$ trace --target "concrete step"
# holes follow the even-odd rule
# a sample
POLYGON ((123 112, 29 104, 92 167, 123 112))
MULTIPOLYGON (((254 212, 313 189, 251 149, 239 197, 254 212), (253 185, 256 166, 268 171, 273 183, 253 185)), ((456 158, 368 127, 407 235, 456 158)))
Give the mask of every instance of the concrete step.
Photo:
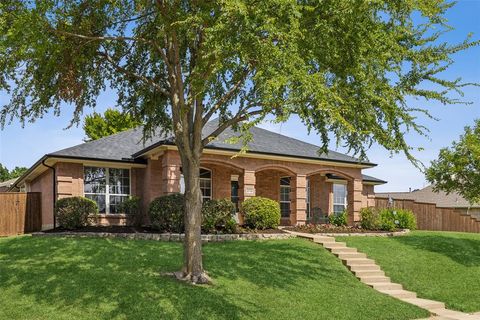
POLYGON ((409 298, 416 298, 416 293, 411 291, 394 289, 382 289, 377 291, 389 295, 398 299, 404 298, 402 299, 409 298))
MULTIPOLYGON (((346 243, 344 242, 325 242, 327 243, 323 243, 323 247, 325 247, 327 249, 340 248, 344 248, 346 247, 346 243)), ((315 243, 315 240, 314 241, 315 243)))
POLYGON ((341 259, 343 263, 349 266, 364 265, 374 265, 375 263, 372 259, 364 258, 349 258, 347 259, 341 259))
POLYGON ((365 276, 363 277, 358 277, 361 281, 368 284, 373 283, 391 283, 391 279, 389 277, 383 276, 365 276))
POLYGON ((466 314, 462 312, 451 310, 449 310, 444 308, 441 308, 437 309, 429 309, 429 311, 436 315, 447 318, 447 319, 462 320, 469 320, 480 319, 480 317, 479 316, 466 314))
POLYGON ((335 253, 333 254, 339 258, 339 259, 346 260, 358 258, 365 258, 367 257, 365 253, 361 253, 355 252, 357 253, 335 253))
POLYGON ((337 248, 329 248, 329 249, 333 254, 350 253, 356 253, 357 251, 357 249, 355 248, 344 247, 341 247, 337 248))
POLYGON ((366 284, 377 290, 403 290, 403 288, 401 284, 393 283, 386 283, 380 282, 378 283, 368 283, 366 284))
POLYGON ((318 243, 324 244, 325 243, 335 243, 335 238, 331 237, 323 236, 316 236, 313 238, 313 242, 318 243))
POLYGON ((380 267, 378 265, 374 264, 370 264, 368 265, 350 265, 347 267, 351 270, 349 271, 355 272, 360 271, 358 272, 367 271, 381 271, 380 267))
POLYGON ((435 310, 442 309, 446 308, 444 303, 432 300, 417 298, 407 298, 405 299, 400 299, 403 301, 420 307, 429 310, 435 310))
POLYGON ((381 276, 385 276, 385 273, 381 270, 362 270, 360 271, 352 271, 355 275, 357 277, 370 277, 381 276))

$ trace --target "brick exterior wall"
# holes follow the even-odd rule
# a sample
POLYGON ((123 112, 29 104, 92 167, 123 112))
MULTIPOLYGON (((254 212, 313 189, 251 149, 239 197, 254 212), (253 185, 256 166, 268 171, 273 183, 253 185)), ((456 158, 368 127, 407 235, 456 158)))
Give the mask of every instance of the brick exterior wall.
MULTIPOLYGON (((212 198, 231 198, 231 183, 232 175, 238 176, 240 201, 256 195, 266 197, 278 201, 280 196, 280 177, 291 176, 291 214, 289 218, 281 220, 283 224, 304 224, 306 220, 306 180, 310 180, 310 208, 320 210, 326 214, 331 213, 333 208, 332 183, 326 181, 325 174, 330 173, 344 177, 347 181, 349 220, 351 224, 359 222, 359 212, 362 207, 369 206, 373 198, 373 185, 363 185, 361 178, 361 169, 357 168, 255 158, 240 156, 234 158, 224 155, 204 154, 201 159, 201 166, 212 171, 212 198)), ((159 196, 180 191, 181 163, 178 153, 174 150, 168 150, 154 157, 149 157, 145 168, 131 168, 131 194, 141 197, 141 207, 147 224, 146 213, 150 202, 159 196)), ((58 198, 74 196, 83 196, 83 164, 62 162, 56 164, 57 176, 58 198)), ((44 226, 53 225, 52 181, 50 169, 30 183, 30 191, 42 192, 42 205, 44 217, 44 226)), ((104 224, 124 224, 129 223, 127 217, 120 215, 102 216, 100 222, 104 224)))

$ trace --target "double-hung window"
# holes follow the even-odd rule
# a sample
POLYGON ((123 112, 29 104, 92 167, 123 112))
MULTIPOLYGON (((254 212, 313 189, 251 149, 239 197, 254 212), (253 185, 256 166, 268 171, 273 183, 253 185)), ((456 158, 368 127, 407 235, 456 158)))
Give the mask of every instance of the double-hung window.
POLYGON ((290 201, 291 181, 290 177, 284 177, 280 179, 280 201, 281 217, 289 217, 290 215, 290 201))
POLYGON ((333 186, 333 213, 337 215, 338 214, 340 214, 345 211, 345 210, 347 206, 347 186, 344 184, 340 184, 334 183, 333 186))
POLYGON ((130 195, 130 170, 128 169, 107 168, 95 167, 84 167, 84 189, 85 197, 91 199, 97 203, 100 213, 112 214, 121 213, 120 206, 124 200, 128 199, 130 195))
POLYGON ((200 177, 199 175, 200 181, 200 187, 202 195, 202 201, 212 200, 212 174, 210 170, 204 169, 200 169, 200 177))

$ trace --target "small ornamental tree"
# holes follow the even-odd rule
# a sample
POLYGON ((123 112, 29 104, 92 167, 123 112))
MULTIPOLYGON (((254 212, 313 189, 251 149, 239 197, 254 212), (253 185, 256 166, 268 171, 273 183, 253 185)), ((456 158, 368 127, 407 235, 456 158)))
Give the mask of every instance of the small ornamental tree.
POLYGON ((458 142, 453 142, 451 147, 441 149, 438 158, 431 162, 431 166, 426 171, 426 178, 432 184, 435 191, 443 190, 448 193, 457 192, 472 204, 480 202, 480 120, 476 120, 473 127, 465 127, 464 133, 460 137, 458 142))
POLYGON ((74 121, 79 121, 83 108, 95 106, 99 94, 108 86, 118 93, 117 105, 143 122, 145 139, 160 130, 172 132, 180 155, 185 182, 185 225, 184 266, 177 276, 192 282, 209 282, 202 265, 201 234, 201 195, 199 179, 200 159, 203 148, 231 126, 246 144, 251 137, 248 129, 270 116, 278 122, 286 121, 292 115, 297 115, 309 130, 319 134, 325 152, 331 133, 354 153, 364 157, 366 149, 375 142, 394 152, 403 152, 414 161, 404 137, 404 132, 411 129, 423 135, 424 129, 415 122, 415 109, 406 104, 406 96, 438 100, 445 104, 458 102, 448 95, 462 85, 459 80, 442 79, 439 74, 452 63, 451 55, 474 44, 467 40, 457 46, 439 42, 440 35, 449 29, 443 16, 452 3, 440 0, 436 1, 393 0, 371 1, 224 0, 220 1, 139 0, 57 1, 1 0, 0 5, 0 90, 5 90, 12 96, 0 112, 2 124, 19 117, 22 122, 33 121, 52 109, 57 115, 64 103, 75 105, 74 121), (218 117, 218 126, 204 135, 201 130, 214 117, 218 117), (436 86, 425 86, 423 82, 433 82, 436 86))

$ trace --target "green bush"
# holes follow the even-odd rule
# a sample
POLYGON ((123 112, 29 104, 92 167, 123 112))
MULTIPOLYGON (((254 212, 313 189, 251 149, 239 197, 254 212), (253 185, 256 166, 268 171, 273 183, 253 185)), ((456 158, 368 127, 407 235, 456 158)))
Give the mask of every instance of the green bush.
POLYGON ((374 208, 368 207, 370 208, 362 208, 360 212, 361 217, 361 221, 360 224, 362 228, 362 229, 369 230, 378 230, 379 228, 379 222, 378 211, 374 208))
POLYGON ((395 223, 395 218, 391 209, 381 209, 378 215, 379 219, 379 220, 378 224, 380 229, 384 231, 393 231, 397 229, 397 225, 395 223))
POLYGON ((55 208, 57 221, 60 227, 67 229, 74 229, 86 226, 95 220, 98 210, 97 204, 92 200, 82 197, 71 197, 58 200, 55 208))
POLYGON ((152 226, 153 227, 161 231, 179 233, 184 233, 184 198, 183 194, 177 193, 156 198, 149 205, 148 213, 152 226))
POLYGON ((402 229, 406 229, 415 230, 417 226, 416 219, 412 211, 408 210, 400 209, 394 209, 394 212, 396 212, 396 221, 398 221, 398 225, 397 223, 398 228, 402 229))
POLYGON ((333 213, 330 215, 329 216, 329 220, 330 224, 332 224, 336 226, 346 226, 348 221, 347 220, 347 213, 348 212, 344 211, 341 213, 337 214, 333 213))
POLYGON ((140 198, 136 196, 131 196, 133 197, 129 197, 126 201, 125 199, 120 206, 120 211, 128 215, 130 215, 130 219, 133 225, 137 227, 140 227, 143 223, 143 216, 140 209, 140 198))
POLYGON ((275 201, 267 198, 259 197, 253 197, 244 201, 241 206, 241 211, 244 216, 244 222, 246 226, 252 228, 257 229, 261 229, 276 228, 280 223, 280 208, 279 203, 275 201))
POLYGON ((361 210, 361 228, 369 230, 377 230, 392 231, 396 229, 407 229, 416 230, 416 219, 413 213, 409 210, 393 208, 387 208, 379 210, 374 208, 365 208, 361 210))
POLYGON ((212 199, 214 200, 209 200, 203 203, 202 210, 202 231, 206 233, 214 233, 218 230, 222 230, 227 232, 226 227, 229 222, 231 222, 232 216, 233 211, 234 213, 234 204, 228 199, 212 199))

